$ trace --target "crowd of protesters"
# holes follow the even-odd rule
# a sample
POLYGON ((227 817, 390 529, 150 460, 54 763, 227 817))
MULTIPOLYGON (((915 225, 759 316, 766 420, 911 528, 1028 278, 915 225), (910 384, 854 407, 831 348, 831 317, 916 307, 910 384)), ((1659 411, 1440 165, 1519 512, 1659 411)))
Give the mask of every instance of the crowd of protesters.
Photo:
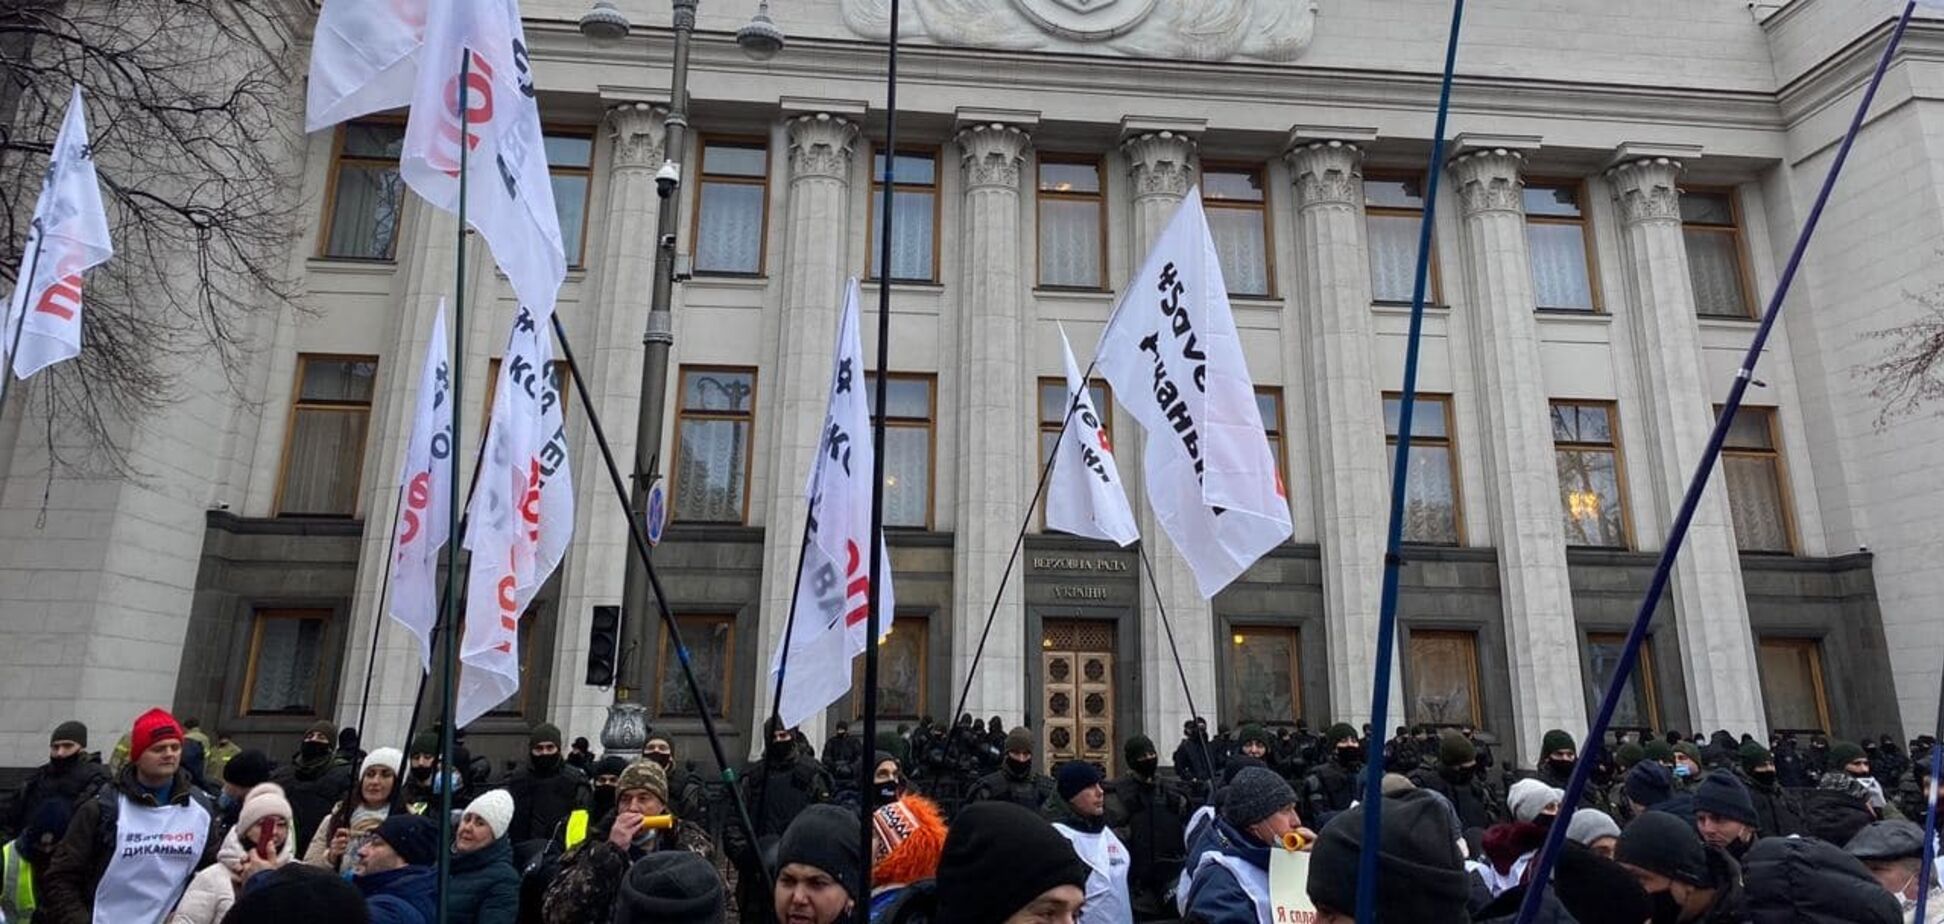
POLYGON ((1268 873, 1275 850, 1308 851, 1307 895, 1322 922, 1354 921, 1366 783, 1377 773, 1382 794, 1378 922, 1512 922, 1533 883, 1537 854, 1553 825, 1566 824, 1566 844, 1540 906, 1540 922, 1655 924, 1662 922, 1911 922, 1919 892, 1934 891, 1925 924, 1944 922, 1944 893, 1920 874, 1930 740, 1852 742, 1630 734, 1597 751, 1580 804, 1564 805, 1566 783, 1584 756, 1564 730, 1543 735, 1531 772, 1493 765, 1491 739, 1466 728, 1401 729, 1387 742, 1348 726, 1217 729, 1189 721, 1167 772, 1151 738, 1127 738, 1113 780, 1094 762, 1040 763, 1031 730, 972 721, 884 733, 869 749, 840 723, 819 754, 798 730, 765 725, 762 753, 735 782, 747 818, 659 736, 636 759, 602 756, 544 723, 530 732, 527 761, 499 777, 460 748, 445 768, 436 731, 419 733, 406 748, 361 749, 356 733, 321 721, 307 730, 296 753, 280 761, 155 709, 138 716, 102 765, 81 722, 61 722, 50 735, 49 756, 5 806, 0 912, 5 921, 296 924, 307 921, 488 924, 727 924, 1130 924, 1151 921, 1275 924, 1268 873), (948 785, 924 768, 967 771, 963 784, 948 785), (448 836, 436 819, 448 794, 455 808, 448 836), (866 812, 874 834, 869 857, 859 847, 866 812))

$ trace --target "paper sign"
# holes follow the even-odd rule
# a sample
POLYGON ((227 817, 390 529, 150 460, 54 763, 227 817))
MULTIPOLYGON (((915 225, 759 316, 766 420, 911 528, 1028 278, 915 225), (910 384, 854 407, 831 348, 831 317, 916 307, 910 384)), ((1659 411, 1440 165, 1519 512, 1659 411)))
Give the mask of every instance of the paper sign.
POLYGON ((1310 853, 1272 848, 1269 872, 1272 924, 1310 924, 1317 920, 1317 910, 1306 894, 1310 869, 1310 853))

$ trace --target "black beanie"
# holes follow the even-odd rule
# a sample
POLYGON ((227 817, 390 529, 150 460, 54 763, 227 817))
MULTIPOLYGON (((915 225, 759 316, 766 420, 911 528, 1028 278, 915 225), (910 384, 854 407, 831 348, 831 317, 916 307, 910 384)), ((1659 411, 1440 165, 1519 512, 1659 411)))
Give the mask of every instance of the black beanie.
POLYGON ((1056 781, 1056 787, 1061 800, 1070 801, 1081 792, 1101 783, 1103 779, 1102 773, 1093 763, 1083 760, 1072 760, 1060 766, 1056 781))
POLYGON ((1584 845, 1569 841, 1563 845, 1554 873, 1554 891, 1560 902, 1578 924, 1639 924, 1651 917, 1653 909, 1649 898, 1631 873, 1615 862, 1600 856, 1584 845))
POLYGON ((388 816, 372 834, 393 849, 407 864, 429 866, 438 863, 440 835, 439 825, 423 816, 406 813, 396 813, 388 816))
MULTIPOLYGON (((1378 856, 1380 882, 1409 883, 1408 887, 1379 888, 1374 920, 1383 924, 1466 924, 1470 881, 1457 847, 1458 835, 1447 818, 1449 810, 1439 797, 1424 790, 1410 790, 1383 799, 1378 856)), ((1337 815, 1325 826, 1312 850, 1307 892, 1313 903, 1343 914, 1355 910, 1359 862, 1364 831, 1364 806, 1358 805, 1337 815)))
POLYGON ((551 743, 558 747, 562 746, 562 734, 558 727, 550 723, 541 723, 532 730, 529 736, 529 750, 543 743, 551 743))
POLYGON ((1826 764, 1827 769, 1832 772, 1839 772, 1844 770, 1848 763, 1865 757, 1863 750, 1856 744, 1846 741, 1836 741, 1831 744, 1828 753, 1826 764))
POLYGON ((1642 814, 1624 829, 1615 850, 1614 860, 1697 887, 1712 889, 1715 885, 1708 863, 1705 846, 1694 828, 1677 816, 1659 811, 1649 811, 1642 814))
POLYGON ((1021 752, 1030 753, 1034 752, 1034 739, 1032 733, 1024 727, 1015 727, 1007 735, 1004 740, 1004 748, 1006 753, 1021 752))
POLYGON ((1234 776, 1223 792, 1221 811, 1223 819, 1236 828, 1243 829, 1262 821, 1284 808, 1294 806, 1295 792, 1285 779, 1271 770, 1259 766, 1246 768, 1234 776))
POLYGON ((936 877, 938 905, 931 924, 1001 924, 1050 889, 1065 885, 1084 888, 1091 869, 1077 857, 1070 842, 1036 814, 1012 802, 986 801, 966 806, 955 816, 946 837, 936 877))
POLYGON ((1624 780, 1624 791, 1627 799, 1649 809, 1669 800, 1673 795, 1672 777, 1666 767, 1654 760, 1641 760, 1628 771, 1624 780))
POLYGON ((1753 773, 1755 768, 1773 762, 1770 751, 1753 741, 1740 745, 1737 754, 1740 765, 1744 772, 1753 773))
POLYGON ((287 863, 281 867, 261 873, 251 879, 249 890, 242 890, 223 920, 227 922, 277 922, 281 924, 367 924, 371 918, 364 897, 349 881, 331 871, 299 863, 287 863))
POLYGON ((413 738, 408 758, 422 755, 437 756, 441 755, 442 745, 439 733, 429 730, 417 733, 413 738))
POLYGON ((1561 729, 1553 729, 1546 732, 1543 737, 1539 757, 1543 759, 1547 758, 1556 751, 1564 750, 1577 751, 1575 742, 1571 734, 1561 729))
POLYGON ((1757 827, 1760 823, 1750 795, 1745 786, 1730 771, 1716 770, 1709 773, 1695 790, 1693 797, 1693 807, 1696 812, 1708 812, 1714 815, 1740 822, 1751 827, 1757 827))
POLYGON ((617 754, 608 754, 596 761, 589 772, 589 777, 595 777, 607 775, 618 776, 626 769, 628 762, 625 758, 617 754))
POLYGON ((613 917, 614 924, 724 924, 725 903, 722 879, 710 863, 700 855, 686 850, 663 850, 646 854, 629 868, 620 886, 613 917))
POLYGON ((1334 747, 1346 739, 1353 739, 1357 737, 1356 730, 1347 723, 1337 723, 1329 727, 1324 736, 1326 745, 1330 747, 1334 747))
POLYGON ((1439 758, 1443 765, 1454 768, 1476 760, 1476 749, 1472 742, 1454 730, 1446 729, 1440 733, 1439 758))
POLYGON ((1244 745, 1253 742, 1261 744, 1266 748, 1273 748, 1274 740, 1263 727, 1257 724, 1251 723, 1242 726, 1237 733, 1236 740, 1238 745, 1244 745))
POLYGON ((75 720, 69 720, 59 724, 52 732, 49 742, 50 746, 61 741, 70 741, 85 749, 88 743, 87 739, 88 729, 82 722, 75 720))
POLYGON ((821 870, 843 885, 854 901, 867 898, 862 890, 863 866, 860 845, 861 819, 855 812, 832 804, 818 804, 805 809, 791 822, 779 841, 776 850, 776 870, 791 864, 801 864, 821 870))
POLYGON ((1148 754, 1154 754, 1158 756, 1158 752, 1150 738, 1144 735, 1134 735, 1125 742, 1123 749, 1124 760, 1131 766, 1141 757, 1148 754))
POLYGON ((243 750, 234 755, 223 767, 223 781, 246 791, 268 780, 271 774, 271 767, 269 759, 263 751, 254 748, 243 750))

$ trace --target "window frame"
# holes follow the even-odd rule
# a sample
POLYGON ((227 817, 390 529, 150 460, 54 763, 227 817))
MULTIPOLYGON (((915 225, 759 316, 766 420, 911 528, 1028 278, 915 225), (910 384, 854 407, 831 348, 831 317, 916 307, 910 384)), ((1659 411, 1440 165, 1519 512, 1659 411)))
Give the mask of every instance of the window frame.
POLYGON ((771 175, 773 160, 769 138, 753 135, 715 134, 701 134, 697 139, 695 153, 697 169, 689 232, 689 247, 692 261, 700 238, 700 222, 703 212, 703 187, 710 183, 747 186, 759 185, 763 188, 762 213, 757 268, 752 272, 695 269, 694 275, 700 277, 740 279, 767 279, 767 260, 772 202, 771 175), (705 173, 709 145, 749 149, 761 149, 764 159, 764 171, 760 178, 736 175, 705 173))
POLYGON ((363 504, 363 469, 369 444, 371 419, 380 387, 378 378, 382 360, 377 355, 332 353, 300 353, 296 357, 297 361, 291 391, 292 399, 287 412, 272 509, 274 518, 325 520, 358 520, 362 518, 363 504), (350 412, 361 408, 365 415, 365 427, 360 439, 358 452, 359 462, 353 476, 356 480, 353 490, 354 504, 350 514, 291 513, 283 511, 290 457, 298 416, 304 409, 335 413, 350 412), (355 363, 368 363, 374 367, 372 398, 360 404, 342 401, 306 402, 302 397, 305 373, 312 361, 355 363))
MULTIPOLYGON (((926 384, 929 404, 928 417, 921 422, 927 434, 927 478, 926 517, 923 526, 900 525, 885 523, 884 528, 888 530, 933 530, 936 524, 937 454, 936 450, 938 405, 937 373, 915 372, 888 372, 887 380, 921 381, 926 384)), ((890 429, 901 427, 915 429, 921 423, 918 418, 894 416, 886 414, 884 418, 888 442, 890 429)), ((867 370, 864 378, 867 391, 867 408, 875 402, 875 370, 867 370)))
POLYGON ((1732 225, 1693 223, 1682 218, 1681 225, 1684 234, 1691 229, 1708 233, 1727 233, 1733 242, 1743 301, 1743 314, 1739 315, 1702 313, 1697 299, 1695 316, 1706 319, 1731 320, 1754 320, 1759 318, 1757 303, 1758 297, 1745 227, 1745 215, 1739 190, 1733 186, 1680 186, 1679 191, 1682 196, 1693 194, 1725 197, 1730 205, 1732 225))
POLYGON ((1034 210, 1036 236, 1035 245, 1035 288, 1048 291, 1101 292, 1110 291, 1109 274, 1109 224, 1107 216, 1107 169, 1104 156, 1056 152, 1046 152, 1038 155, 1034 168, 1035 201, 1034 210), (1085 286, 1048 283, 1044 281, 1042 260, 1044 235, 1046 228, 1043 205, 1049 199, 1054 201, 1089 202, 1096 205, 1099 278, 1095 286, 1085 286), (1046 164, 1082 165, 1094 167, 1099 181, 1099 190, 1090 194, 1044 190, 1040 170, 1046 164))
MULTIPOLYGON (((1423 206, 1412 208, 1393 206, 1374 206, 1369 204, 1368 194, 1364 193, 1366 260, 1367 264, 1370 256, 1369 239, 1369 218, 1374 215, 1381 217, 1414 217, 1421 223, 1425 210, 1423 206)), ((1428 263, 1427 305, 1443 306, 1447 304, 1443 297, 1438 255, 1438 236, 1434 226, 1428 263)), ((1374 180, 1381 182, 1419 182, 1428 192, 1429 180, 1425 175, 1408 170, 1378 168, 1364 171, 1364 184, 1374 180)), ((1409 301, 1377 299, 1373 279, 1371 303, 1379 305, 1409 305, 1409 301)))
MULTIPOLYGON (((1614 725, 1615 730, 1651 732, 1664 727, 1654 666, 1653 636, 1650 632, 1644 639, 1634 666, 1634 674, 1646 703, 1647 717, 1651 724, 1647 727, 1614 725)), ((1590 655, 1594 645, 1611 645, 1624 647, 1627 637, 1627 631, 1604 631, 1590 630, 1585 633, 1585 652, 1590 655)), ((1589 712, 1596 712, 1599 704, 1598 697, 1611 678, 1593 676, 1594 686, 1586 688, 1592 700, 1589 704, 1589 712)))
MULTIPOLYGON (((1548 400, 1548 436, 1552 443, 1556 459, 1562 449, 1577 451, 1610 451, 1614 456, 1616 486, 1619 493, 1617 500, 1620 511, 1624 544, 1619 546, 1578 545, 1568 542, 1567 548, 1622 550, 1634 550, 1636 538, 1631 516, 1630 503, 1631 495, 1626 474, 1627 468, 1623 446, 1622 425, 1616 401, 1603 399, 1555 399, 1548 400), (1551 413, 1554 408, 1562 405, 1580 407, 1602 407, 1606 409, 1611 443, 1562 442, 1552 435, 1551 413)), ((1555 489, 1558 480, 1555 474, 1555 489)))
MULTIPOLYGON (((1035 443, 1040 471, 1044 471, 1048 462, 1048 450, 1042 445, 1044 436, 1057 436, 1061 431, 1061 422, 1047 422, 1044 408, 1041 404, 1047 387, 1058 388, 1062 394, 1066 394, 1067 381, 1064 375, 1038 377, 1035 391, 1036 419, 1035 443)), ((1095 388, 1100 389, 1100 397, 1096 401, 1095 410, 1111 440, 1113 431, 1113 394, 1111 386, 1103 377, 1086 382, 1090 391, 1095 388)), ((1041 492, 1038 508, 1039 527, 1043 533, 1048 529, 1045 522, 1046 501, 1045 492, 1041 492)), ((1065 407, 1061 411, 1061 420, 1065 420, 1065 407)))
MULTIPOLYGON (((895 193, 900 190, 929 191, 932 196, 931 235, 931 277, 924 279, 891 276, 892 284, 939 285, 941 278, 941 227, 944 160, 943 145, 900 145, 887 160, 893 174, 892 194, 886 197, 888 202, 895 200, 895 193), (895 181, 895 161, 897 156, 928 156, 933 162, 933 181, 930 185, 895 181)), ((878 281, 875 262, 880 257, 875 227, 880 212, 873 202, 884 187, 883 175, 874 169, 876 156, 885 151, 882 144, 874 142, 869 146, 867 166, 872 171, 866 197, 867 215, 865 281, 878 281)))
MULTIPOLYGON (((1724 457, 1772 460, 1775 472, 1777 493, 1786 539, 1786 549, 1741 549, 1737 538, 1737 551, 1741 554, 1776 556, 1793 556, 1799 553, 1800 545, 1799 534, 1790 487, 1789 469, 1783 454, 1780 428, 1779 409, 1771 406, 1743 405, 1737 413, 1759 412, 1764 416, 1769 437, 1769 448, 1757 449, 1731 447, 1725 440, 1721 451, 1724 457)), ((1730 495, 1730 523, 1732 532, 1732 495, 1730 495)), ((1714 409, 1718 418, 1723 407, 1717 404, 1714 409)), ((1725 489, 1727 474, 1725 465, 1722 472, 1725 489)))
MULTIPOLYGON (((734 612, 711 612, 678 613, 673 618, 677 627, 681 628, 684 621, 704 620, 727 625, 729 633, 724 646, 724 656, 727 662, 723 666, 719 698, 720 714, 710 715, 706 713, 706 700, 697 702, 698 712, 692 716, 666 712, 662 700, 662 667, 667 661, 671 634, 666 623, 661 624, 658 634, 657 651, 655 664, 656 678, 652 717, 659 719, 682 721, 700 721, 706 715, 712 719, 725 719, 731 715, 734 708, 732 696, 735 688, 736 639, 738 618, 734 612)), ((683 628, 683 640, 685 645, 692 641, 693 635, 683 628)))
POLYGON ((682 364, 678 368, 675 414, 675 430, 669 469, 667 490, 669 522, 680 522, 747 525, 749 516, 749 503, 753 481, 753 449, 757 434, 757 405, 760 395, 760 371, 758 366, 742 366, 722 364, 682 364), (687 519, 676 516, 675 499, 678 495, 678 481, 683 422, 691 419, 718 421, 746 422, 750 433, 744 447, 742 500, 740 517, 735 521, 687 519), (746 416, 723 411, 688 411, 684 404, 690 373, 747 373, 751 382, 746 416))
MULTIPOLYGON (((930 713, 930 694, 931 619, 927 616, 911 614, 895 615, 890 628, 892 634, 915 625, 921 626, 918 663, 919 677, 917 692, 918 709, 916 715, 902 715, 879 711, 879 720, 915 721, 930 713)), ((863 696, 859 695, 865 689, 863 661, 857 659, 853 665, 851 695, 849 695, 851 721, 861 721, 862 717, 863 696)))
POLYGON ((581 176, 587 180, 581 207, 580 252, 577 260, 570 254, 567 264, 569 270, 585 269, 589 241, 588 232, 591 222, 591 209, 595 151, 598 144, 598 137, 593 126, 543 123, 542 129, 544 154, 544 140, 548 137, 559 137, 586 140, 589 144, 589 158, 586 166, 557 166, 549 160, 546 164, 550 181, 556 175, 581 176))
POLYGON ((1277 299, 1279 290, 1276 268, 1277 252, 1273 217, 1274 200, 1266 164, 1219 160, 1201 162, 1196 169, 1196 184, 1205 186, 1205 177, 1209 172, 1248 173, 1255 176, 1262 190, 1262 198, 1260 202, 1203 197, 1204 212, 1212 209, 1251 210, 1259 212, 1263 227, 1266 292, 1258 294, 1230 291, 1226 293, 1230 298, 1259 299, 1277 299))
MULTIPOLYGON (((1455 425, 1455 398, 1451 393, 1433 392, 1417 392, 1416 403, 1421 404, 1428 399, 1440 402, 1443 412, 1445 437, 1421 437, 1414 434, 1411 439, 1413 450, 1421 445, 1441 447, 1446 451, 1453 496, 1453 508, 1456 539, 1455 543, 1432 543, 1402 539, 1405 544, 1440 548, 1465 547, 1467 536, 1461 464, 1455 425)), ((1385 423, 1386 457, 1394 472, 1397 440, 1385 423)), ((1402 392, 1384 391, 1381 395, 1381 401, 1402 400, 1402 392)))
POLYGON ((310 718, 322 715, 319 708, 326 697, 324 693, 328 657, 325 648, 329 640, 330 624, 338 611, 328 607, 285 607, 263 606, 251 609, 250 640, 246 657, 244 683, 239 692, 236 714, 238 718, 310 718), (318 668, 312 683, 312 710, 307 713, 255 710, 253 701, 266 625, 268 619, 289 619, 320 622, 321 628, 318 668))
POLYGON ((1527 226, 1527 245, 1530 252, 1530 224, 1539 224, 1579 226, 1581 232, 1591 308, 1584 308, 1537 305, 1538 290, 1536 278, 1532 282, 1536 312, 1587 315, 1607 314, 1602 294, 1596 241, 1590 205, 1591 199, 1586 178, 1535 176, 1523 179, 1520 187, 1522 212, 1527 226), (1525 191, 1535 186, 1546 188, 1559 187, 1571 187, 1577 190, 1580 213, 1578 217, 1535 215, 1525 211, 1522 204, 1525 191))
POLYGON ((1236 622, 1228 625, 1229 643, 1224 661, 1225 681, 1222 692, 1222 718, 1232 726, 1242 721, 1255 721, 1266 726, 1293 725, 1304 718, 1304 708, 1302 658, 1302 631, 1300 626, 1273 623, 1236 622), (1290 639, 1290 653, 1289 674, 1291 682, 1292 715, 1287 720, 1276 721, 1261 719, 1245 720, 1240 714, 1234 677, 1236 672, 1237 652, 1250 634, 1283 636, 1290 639))
POLYGON ((388 255, 381 257, 330 254, 329 249, 336 216, 336 198, 342 166, 348 161, 363 166, 388 166, 399 175, 402 189, 402 156, 392 160, 384 160, 364 155, 348 155, 344 153, 346 136, 352 125, 362 124, 385 125, 403 130, 405 123, 404 115, 373 115, 345 121, 335 127, 332 152, 322 203, 322 221, 313 257, 322 260, 369 264, 396 263, 403 214, 409 197, 401 194, 395 228, 388 255))
POLYGON ((1475 628, 1408 628, 1403 645, 1405 675, 1404 679, 1405 725, 1427 724, 1437 728, 1484 727, 1486 717, 1483 707, 1483 694, 1479 664, 1479 633, 1475 628), (1412 676, 1417 672, 1411 663, 1410 645, 1420 636, 1430 639, 1444 638, 1463 639, 1466 643, 1470 681, 1469 688, 1469 702, 1472 722, 1444 723, 1430 721, 1424 716, 1411 714, 1415 707, 1415 699, 1410 692, 1415 682, 1412 676))
MULTIPOLYGON (((1755 640, 1757 645, 1758 689, 1760 685, 1760 649, 1768 645, 1799 650, 1807 652, 1811 687, 1822 729, 1800 729, 1774 728, 1778 732, 1800 734, 1804 733, 1827 734, 1831 731, 1830 713, 1822 652, 1822 638, 1785 635, 1757 635, 1755 640)), ((1767 721, 1766 691, 1757 690, 1764 698, 1765 721, 1767 721)))
POLYGON ((1259 386, 1254 387, 1255 397, 1259 400, 1265 397, 1271 399, 1274 410, 1273 429, 1268 421, 1264 422, 1265 437, 1269 443, 1276 469, 1278 485, 1287 494, 1288 475, 1287 464, 1287 433, 1284 416, 1286 411, 1283 399, 1283 388, 1279 386, 1259 386))

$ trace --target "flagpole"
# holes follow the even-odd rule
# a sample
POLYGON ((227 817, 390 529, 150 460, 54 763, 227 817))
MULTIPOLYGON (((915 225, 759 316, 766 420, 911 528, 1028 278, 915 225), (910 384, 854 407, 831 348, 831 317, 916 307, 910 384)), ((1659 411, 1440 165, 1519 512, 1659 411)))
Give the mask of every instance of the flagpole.
POLYGON ((1944 770, 1944 741, 1932 744, 1930 758, 1931 763, 1930 782, 1926 796, 1927 806, 1925 818, 1922 861, 1920 865, 1919 888, 1913 920, 1920 922, 1925 921, 1936 857, 1936 836, 1938 820, 1938 777, 1944 770))
MULTIPOLYGON (((413 698, 413 710, 408 724, 406 738, 409 747, 410 739, 416 732, 422 709, 425 693, 431 675, 429 671, 420 675, 418 689, 413 698)), ((452 588, 449 581, 446 591, 442 596, 440 606, 440 618, 435 621, 428 643, 429 647, 440 648, 442 639, 447 627, 445 620, 446 611, 445 602, 451 598, 452 588)), ((475 475, 465 493, 463 506, 468 509, 478 483, 478 474, 483 464, 487 447, 486 441, 482 439, 476 452, 473 468, 475 475)), ((449 544, 458 542, 468 526, 469 517, 463 513, 457 519, 456 530, 448 539, 449 544)), ((456 482, 457 469, 452 474, 456 482)), ((455 397, 455 420, 457 406, 455 397)))
MULTIPOLYGON (((1442 172, 1447 122, 1465 0, 1454 0, 1435 122, 1419 232, 1418 251, 1391 486, 1388 525, 1369 720, 1377 735, 1387 726, 1401 566, 1400 554, 1423 323, 1439 183, 1442 172)), ((1356 911, 1358 924, 1374 924, 1382 811, 1382 772, 1373 767, 1366 774, 1362 843, 1358 870, 1356 911)))
MULTIPOLYGON (((879 279, 875 395, 872 419, 874 452, 869 539, 875 547, 870 551, 867 628, 862 703, 862 734, 867 747, 876 747, 879 657, 880 609, 883 581, 883 509, 889 342, 890 334, 889 309, 892 262, 895 175, 897 160, 897 71, 901 0, 890 0, 886 92, 886 133, 881 218, 882 233, 877 265, 879 279)), ((860 858, 872 857, 873 811, 860 812, 860 858)), ((859 761, 859 793, 870 793, 875 769, 873 761, 859 761)), ((870 863, 866 862, 858 873, 861 885, 868 892, 870 863)))
POLYGON ((379 639, 386 616, 385 608, 388 598, 389 585, 395 554, 392 544, 396 541, 399 510, 405 498, 405 485, 401 484, 396 492, 393 517, 388 535, 387 555, 382 575, 368 657, 367 669, 361 697, 358 721, 355 727, 362 746, 364 724, 366 719, 379 639))
MULTIPOLYGON (((755 828, 705 698, 691 664, 690 651, 683 640, 654 566, 641 518, 633 516, 628 491, 598 415, 597 406, 586 386, 558 312, 551 317, 553 329, 591 429, 604 460, 617 503, 622 507, 624 520, 628 525, 632 546, 648 581, 657 610, 669 640, 674 645, 685 684, 697 707, 703 730, 719 768, 722 781, 727 785, 741 824, 753 850, 757 840, 755 828)), ((775 878, 757 849, 758 863, 767 878, 775 878)))
POLYGON ((44 248, 43 220, 37 216, 32 222, 31 236, 34 249, 26 276, 17 282, 17 287, 20 292, 19 317, 8 337, 9 343, 0 366, 0 410, 4 410, 5 401, 15 377, 12 370, 23 334, 33 287, 33 282, 37 277, 38 267, 44 248))
MULTIPOLYGON (((809 543, 812 520, 806 517, 799 549, 799 558, 792 585, 792 597, 786 620, 786 626, 779 655, 777 674, 772 702, 771 718, 777 727, 781 728, 780 705, 789 658, 789 647, 793 639, 797 610, 796 588, 800 587, 809 543)), ((763 745, 767 748, 767 738, 763 745)), ((869 747, 876 748, 874 742, 869 747)))
MULTIPOLYGON (((1907 0, 1833 159, 1730 388, 1712 432, 1693 473, 1594 720, 1560 804, 1567 806, 1578 804, 1635 661, 1725 441, 1763 351, 1835 185, 1913 15, 1918 0, 1907 0)), ((1554 825, 1532 869, 1530 886, 1521 906, 1517 924, 1533 924, 1552 869, 1564 841, 1566 826, 1554 825)), ((1927 841, 1926 856, 1933 851, 1927 841)))
MULTIPOLYGON (((1146 542, 1144 538, 1137 546, 1140 562, 1147 577, 1150 590, 1164 630, 1191 717, 1199 717, 1174 635, 1163 601, 1164 596, 1159 589, 1153 565, 1145 549, 1146 542)), ((1195 737, 1212 777, 1214 765, 1208 746, 1207 736, 1197 732, 1195 737)), ((1212 806, 1216 787, 1211 779, 1208 794, 1209 801, 1212 806)))
MULTIPOLYGON (((441 702, 442 709, 440 774, 446 776, 440 795, 437 924, 447 924, 450 912, 449 886, 453 835, 452 801, 455 785, 449 776, 454 758, 455 729, 453 722, 458 650, 455 627, 458 592, 457 550, 464 539, 458 524, 461 515, 457 452, 448 454, 454 469, 449 480, 449 493, 446 594, 442 619, 447 629, 443 644, 444 675, 442 679, 441 702)), ((467 182, 470 116, 469 86, 471 51, 461 44, 461 65, 457 82, 456 115, 459 123, 458 190, 455 237, 456 243, 453 341, 452 414, 453 446, 461 445, 461 415, 456 409, 461 406, 465 331, 466 231, 467 182)))

